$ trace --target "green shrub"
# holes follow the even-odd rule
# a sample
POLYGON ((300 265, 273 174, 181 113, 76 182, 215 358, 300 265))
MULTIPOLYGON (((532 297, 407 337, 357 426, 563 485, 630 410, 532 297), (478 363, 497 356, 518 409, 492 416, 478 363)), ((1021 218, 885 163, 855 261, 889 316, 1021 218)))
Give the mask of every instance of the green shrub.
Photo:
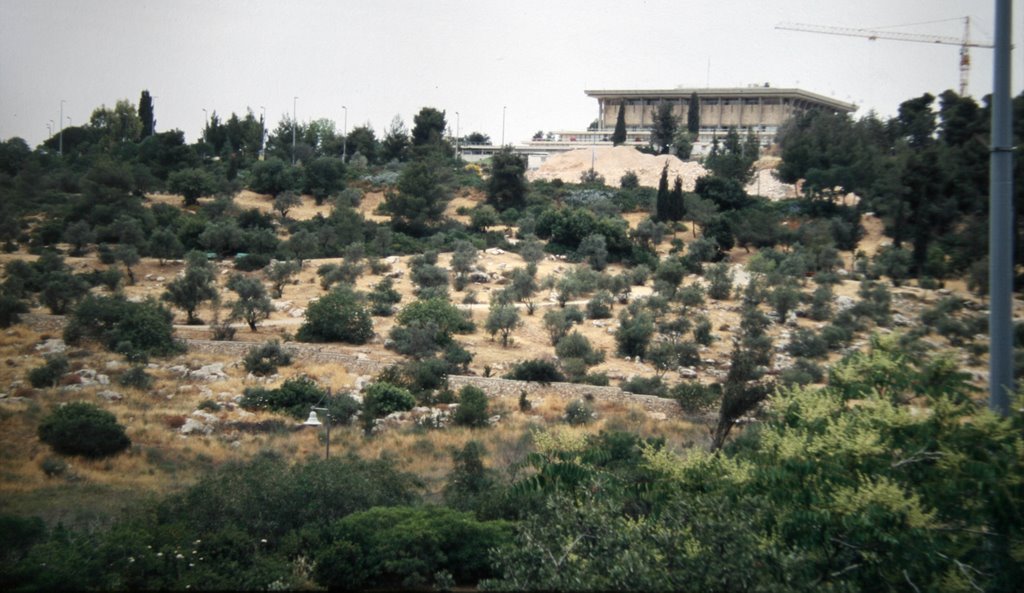
POLYGON ((695 381, 689 382, 684 381, 674 386, 669 393, 669 397, 676 400, 684 411, 690 413, 703 413, 717 406, 722 394, 721 385, 717 383, 706 385, 695 381))
POLYGON ((28 372, 28 378, 31 385, 36 388, 55 387, 63 375, 68 372, 69 368, 68 358, 62 354, 54 354, 46 356, 46 361, 42 366, 34 368, 28 372))
POLYGON ((792 333, 790 341, 787 347, 787 352, 794 357, 809 358, 823 358, 827 357, 829 349, 829 343, 825 338, 813 331, 801 328, 796 330, 792 333))
POLYGON ((612 312, 613 296, 607 291, 600 291, 593 296, 588 302, 586 306, 586 314, 589 319, 606 319, 612 317, 612 312))
POLYGON ((698 320, 694 327, 693 332, 694 341, 698 344, 704 346, 709 346, 714 339, 712 332, 712 325, 710 320, 705 316, 701 316, 698 320))
POLYGON ((146 372, 146 367, 141 365, 135 365, 119 377, 118 381, 120 385, 137 389, 144 390, 151 388, 154 382, 153 377, 146 372))
POLYGON ((211 412, 217 412, 221 410, 221 405, 215 401, 210 399, 205 399, 198 404, 197 409, 206 411, 211 412))
POLYGON ((271 257, 266 254, 257 254, 247 254, 243 256, 236 257, 234 260, 234 269, 241 271, 251 271, 260 270, 269 265, 271 261, 271 257))
POLYGON ((379 507, 350 515, 329 526, 328 544, 316 557, 314 576, 317 582, 330 589, 423 589, 432 584, 442 584, 452 581, 466 585, 474 585, 483 578, 495 576, 487 554, 481 553, 511 541, 511 525, 502 521, 479 522, 471 514, 440 507, 379 507))
POLYGON ((311 407, 319 403, 324 399, 326 392, 320 388, 314 380, 306 376, 300 376, 286 380, 280 387, 275 389, 255 388, 245 388, 240 404, 246 410, 266 410, 283 412, 299 419, 305 418, 308 414, 311 407))
POLYGON ((408 389, 386 382, 378 381, 368 386, 363 395, 363 420, 367 427, 371 427, 374 419, 384 417, 394 412, 411 410, 416 404, 416 399, 408 389))
POLYGON ((486 426, 489 418, 488 407, 488 399, 483 390, 471 385, 466 385, 459 391, 459 405, 453 417, 454 423, 461 426, 478 427, 486 426))
POLYGON ((621 382, 619 387, 623 390, 631 393, 647 395, 664 396, 667 391, 667 387, 659 376, 654 375, 649 377, 639 376, 635 376, 621 382))
POLYGON ((285 351, 277 340, 275 340, 250 348, 243 360, 244 368, 249 372, 258 376, 263 376, 275 374, 279 366, 287 366, 291 364, 291 356, 289 352, 285 351))
POLYGON ((59 453, 70 455, 79 455, 92 458, 99 458, 114 454, 130 447, 131 442, 125 433, 124 427, 118 424, 114 415, 92 404, 77 402, 60 406, 42 421, 38 429, 39 438, 59 453))
POLYGON ((592 405, 588 402, 580 398, 569 403, 566 408, 564 417, 566 422, 572 425, 580 425, 587 424, 594 420, 594 411, 592 405))
POLYGON ((365 344, 373 335, 373 325, 371 316, 352 291, 344 288, 336 288, 310 305, 306 313, 306 319, 296 335, 297 339, 304 342, 341 342, 353 344, 365 344))
POLYGON ((85 339, 99 340, 108 350, 122 354, 133 360, 143 360, 149 356, 168 356, 184 351, 184 345, 173 338, 172 313, 152 299, 141 302, 131 302, 122 297, 86 296, 74 310, 64 331, 64 340, 70 344, 76 344, 85 339))
POLYGON ((553 361, 541 359, 534 359, 521 362, 513 366, 509 373, 505 375, 506 379, 537 382, 541 383, 560 382, 565 380, 564 376, 553 361))
POLYGON ((577 331, 573 332, 560 339, 555 348, 555 352, 560 359, 579 359, 583 361, 585 365, 592 366, 603 362, 605 357, 603 351, 594 349, 587 337, 577 331))
POLYGON ((5 328, 9 327, 20 320, 21 315, 28 312, 28 307, 26 303, 15 296, 4 293, 0 295, 0 328, 5 328))
POLYGON ((705 278, 708 282, 707 295, 711 298, 717 300, 726 300, 730 298, 733 286, 733 274, 727 264, 723 263, 718 263, 709 267, 705 274, 705 278))
POLYGON ((781 383, 788 385, 806 385, 812 383, 818 383, 822 381, 824 377, 824 369, 816 363, 810 360, 804 358, 800 358, 795 361, 793 366, 783 371, 780 376, 781 383))

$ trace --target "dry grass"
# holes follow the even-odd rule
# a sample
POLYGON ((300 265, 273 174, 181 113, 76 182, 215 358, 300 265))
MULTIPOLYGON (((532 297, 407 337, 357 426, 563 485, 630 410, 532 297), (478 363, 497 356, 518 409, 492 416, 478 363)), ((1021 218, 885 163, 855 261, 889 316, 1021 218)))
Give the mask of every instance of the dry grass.
MULTIPOLYGON (((249 380, 238 356, 191 353, 160 362, 161 367, 150 370, 156 385, 145 391, 116 386, 117 370, 106 371, 106 365, 120 357, 93 349, 71 359, 75 368, 93 368, 111 376, 111 386, 87 386, 77 390, 27 388, 26 373, 45 361, 34 346, 49 337, 20 324, 0 333, 0 390, 24 401, 0 400, 0 493, 0 509, 61 513, 53 509, 81 498, 92 508, 108 508, 112 500, 161 495, 188 486, 209 469, 271 448, 297 460, 323 454, 323 444, 316 430, 298 428, 298 421, 277 415, 232 409, 234 401, 248 385, 273 385, 302 373, 338 391, 352 387, 357 377, 342 366, 300 360, 279 370, 280 376, 270 383, 249 380), (60 403, 79 400, 94 402, 113 412, 126 427, 133 444, 129 452, 97 462, 72 457, 62 475, 47 477, 41 465, 54 454, 36 436, 37 423, 60 403), (180 434, 180 426, 207 399, 225 406, 216 414, 223 428, 209 436, 180 434), (228 380, 195 384, 166 369, 178 363, 194 368, 215 362, 224 363, 228 380), (234 422, 256 423, 283 420, 286 429, 273 431, 223 429, 234 422), (105 402, 96 395, 103 389, 115 389, 125 396, 121 401, 105 402)), ((358 427, 337 427, 332 434, 332 454, 351 452, 363 458, 392 457, 401 469, 420 475, 432 497, 440 492, 452 465, 451 454, 471 440, 481 441, 488 451, 487 464, 511 478, 518 471, 517 464, 531 448, 530 432, 562 424, 566 400, 549 391, 531 394, 532 410, 522 414, 514 397, 493 399, 491 409, 502 417, 495 427, 473 430, 455 427, 439 431, 409 427, 366 438, 358 427)), ((482 330, 491 294, 502 287, 493 283, 468 287, 477 292, 477 305, 468 307, 480 330, 458 338, 474 356, 471 371, 481 375, 488 366, 496 376, 520 360, 555 355, 541 320, 547 307, 557 306, 549 294, 538 294, 539 309, 533 316, 522 314, 523 326, 513 333, 513 343, 505 349, 482 330)), ((597 419, 582 429, 592 434, 605 430, 626 430, 644 437, 663 436, 672 448, 707 444, 707 428, 675 419, 656 420, 638 407, 597 401, 597 419)), ((599 326, 588 320, 577 329, 608 355, 605 362, 592 369, 618 379, 655 373, 650 365, 614 357, 613 318, 599 326)), ((123 288, 128 297, 160 297, 167 283, 183 270, 183 264, 146 258, 135 267, 137 283, 123 288)), ((738 301, 709 302, 706 310, 718 338, 701 357, 723 362, 728 360, 732 331, 740 326, 738 301)), ((339 263, 340 259, 308 261, 292 284, 286 285, 282 300, 301 310, 324 293, 315 270, 324 263, 339 263)), ((240 326, 236 340, 257 343, 294 334, 303 319, 278 310, 255 332, 240 326)), ((336 346, 341 350, 385 362, 399 359, 382 345, 395 319, 378 317, 374 319, 375 340, 363 346, 336 346)), ((480 254, 479 265, 490 272, 506 273, 526 264, 516 253, 480 254)), ((406 304, 414 299, 408 257, 399 257, 393 268, 404 273, 395 283, 406 304)), ((878 219, 864 218, 868 233, 860 248, 871 254, 885 242, 878 219)), ((447 215, 466 221, 454 211, 461 206, 472 208, 483 199, 478 192, 467 192, 449 202, 447 215)), ((271 212, 270 198, 243 191, 235 200, 241 206, 271 212)), ((304 219, 330 211, 304 196, 302 205, 289 212, 289 218, 304 219)), ((564 275, 573 264, 549 259, 539 262, 538 278, 564 275)), ((359 208, 370 220, 387 220, 374 213, 385 195, 370 191, 359 208)), ((77 272, 104 267, 91 255, 65 259, 77 272)), ((179 325, 175 330, 180 337, 209 338, 209 327, 179 325)), ((218 283, 227 302, 234 296, 224 286, 233 269, 229 262, 218 263, 218 283)), ((666 254, 673 236, 688 244, 694 238, 688 226, 659 245, 659 253, 666 254)), ((366 291, 383 278, 367 270, 354 287, 366 291)), ((858 283, 849 280, 836 287, 836 294, 856 297, 858 283)), ((148 203, 182 204, 178 196, 150 195, 148 203)), ((744 263, 750 255, 740 248, 729 254, 732 262, 744 263)), ((958 295, 971 299, 960 281, 945 284, 958 295)), ((648 215, 632 212, 624 216, 632 228, 648 215)), ((0 253, 0 263, 34 255, 0 253)), ((651 293, 650 283, 633 289, 634 297, 651 293)), ((921 290, 921 301, 935 300, 935 294, 921 290)), ((801 318, 800 327, 815 328, 817 323, 801 318)), ((447 267, 451 254, 441 254, 439 264, 447 267)), ((212 314, 207 306, 198 313, 208 321, 212 314)), ((453 302, 461 302, 464 293, 452 292, 453 302)), ((769 331, 775 337, 785 329, 776 325, 769 331)), ((184 313, 176 311, 176 323, 184 324, 184 313)), ((622 267, 612 266, 609 273, 621 273, 622 267)), ((669 373, 665 380, 677 381, 676 373, 669 373)))

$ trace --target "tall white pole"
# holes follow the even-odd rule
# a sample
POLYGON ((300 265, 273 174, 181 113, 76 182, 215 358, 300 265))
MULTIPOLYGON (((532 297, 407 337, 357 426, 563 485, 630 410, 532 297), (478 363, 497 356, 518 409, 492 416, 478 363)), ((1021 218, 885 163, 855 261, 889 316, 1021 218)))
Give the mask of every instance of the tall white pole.
POLYGON ((293 99, 293 110, 292 133, 292 164, 294 167, 295 161, 296 133, 297 123, 296 112, 297 99, 296 95, 293 99))
POLYGON ((342 108, 344 110, 343 137, 343 160, 346 160, 347 156, 347 107, 343 105, 342 108))
POLYGON ((502 127, 502 129, 501 146, 504 147, 505 143, 505 118, 506 110, 507 106, 503 106, 502 127))
POLYGON ((457 121, 456 134, 456 160, 460 159, 460 115, 458 111, 455 113, 457 121))
POLYGON ((995 46, 991 130, 989 237, 990 265, 989 283, 990 301, 989 334, 990 344, 989 408, 1006 417, 1010 411, 1010 394, 1013 390, 1012 305, 1013 265, 1013 213, 1011 200, 1013 187, 1012 171, 1013 151, 1010 75, 1011 51, 1011 0, 995 0, 995 46))

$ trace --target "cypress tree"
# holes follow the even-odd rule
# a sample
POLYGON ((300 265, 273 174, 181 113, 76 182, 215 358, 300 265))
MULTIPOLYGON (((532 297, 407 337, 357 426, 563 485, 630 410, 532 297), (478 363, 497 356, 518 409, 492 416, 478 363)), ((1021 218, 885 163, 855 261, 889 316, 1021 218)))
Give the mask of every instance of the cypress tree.
POLYGON ((687 122, 687 128, 690 133, 695 135, 698 133, 700 125, 700 115, 699 100, 696 92, 694 91, 691 95, 689 103, 687 122))
POLYGON ((656 209, 655 216, 658 221, 665 221, 670 219, 669 191, 668 188, 668 165, 666 162, 660 177, 656 200, 656 209))
POLYGON ((152 98, 148 90, 142 90, 138 108, 139 117, 142 123, 142 139, 151 136, 154 132, 155 121, 152 98))
POLYGON ((620 103, 614 132, 611 139, 614 145, 617 146, 624 143, 626 139, 626 133, 624 103, 620 103))
POLYGON ((681 177, 676 176, 673 189, 670 194, 668 200, 668 219, 675 221, 682 221, 685 211, 681 177))

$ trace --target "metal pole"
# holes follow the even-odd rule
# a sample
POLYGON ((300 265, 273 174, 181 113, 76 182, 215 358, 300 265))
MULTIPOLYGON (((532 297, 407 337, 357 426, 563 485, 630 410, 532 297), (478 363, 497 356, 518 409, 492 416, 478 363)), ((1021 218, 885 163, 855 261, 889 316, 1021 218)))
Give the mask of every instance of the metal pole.
POLYGON ((990 336, 989 408, 1003 416, 1009 415, 1010 393, 1013 389, 1012 360, 1012 280, 1013 271, 1012 250, 1013 241, 1012 190, 1012 132, 1010 78, 1011 34, 1011 0, 996 0, 995 21, 995 46, 992 102, 990 176, 990 272, 989 276, 990 306, 989 332, 990 336))
POLYGON ((347 157, 347 106, 341 106, 344 111, 343 138, 343 162, 347 157))
POLYGON ((63 153, 63 144, 62 140, 63 136, 63 118, 64 120, 63 111, 63 106, 66 100, 62 99, 60 101, 60 126, 59 149, 59 154, 62 155, 63 153))
POLYGON ((295 161, 296 134, 297 122, 296 113, 297 97, 296 95, 293 99, 293 110, 292 133, 292 164, 294 167, 295 161))
POLYGON ((456 160, 459 160, 460 156, 460 116, 459 112, 455 112, 456 117, 457 121, 456 134, 456 160))
POLYGON ((506 107, 508 106, 503 106, 502 127, 502 135, 501 146, 504 147, 505 145, 505 119, 506 107))

